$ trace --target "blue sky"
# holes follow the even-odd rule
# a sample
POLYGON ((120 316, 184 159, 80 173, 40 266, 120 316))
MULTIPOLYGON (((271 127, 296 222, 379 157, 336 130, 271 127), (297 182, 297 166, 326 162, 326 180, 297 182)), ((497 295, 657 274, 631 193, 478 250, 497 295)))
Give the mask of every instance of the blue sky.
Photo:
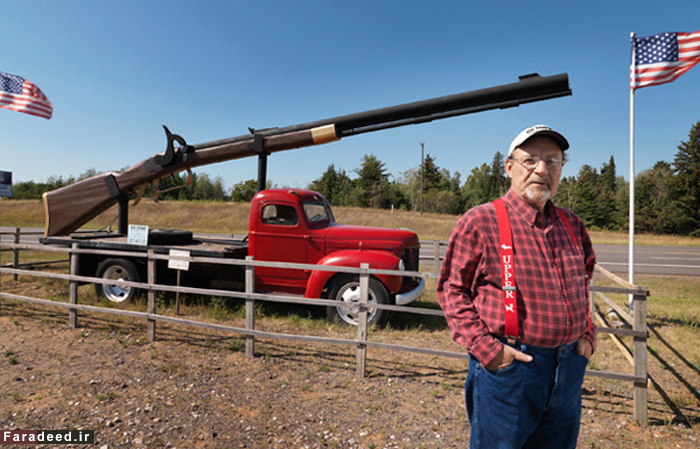
MULTIPOLYGON (((395 178, 420 164, 420 141, 439 166, 461 174, 463 182, 472 169, 492 160, 495 151, 505 152, 514 135, 527 126, 544 122, 566 135, 572 146, 564 176, 576 175, 584 163, 597 168, 614 156, 618 175, 629 176, 629 88, 630 32, 643 36, 669 31, 700 30, 700 1, 633 1, 429 1, 246 1, 182 0, 150 1, 26 0, 15 7, 15 20, 6 16, 0 31, 0 70, 21 76, 37 84, 54 104, 54 116, 50 121, 0 108, 0 169, 14 173, 14 181, 44 181, 50 176, 76 176, 90 169, 109 171, 132 165, 164 149, 163 123, 193 144, 246 134, 248 128, 280 127, 450 94, 516 82, 520 75, 536 72, 544 76, 567 72, 574 95, 500 111, 493 111, 350 137, 336 143, 273 154, 268 163, 268 179, 281 186, 304 187, 332 164, 352 174, 366 153, 376 155, 395 178)), ((671 83, 636 91, 636 172, 647 169, 662 159, 671 163, 679 145, 700 117, 700 66, 671 83)), ((198 168, 197 172, 223 177, 227 187, 256 176, 256 159, 250 158, 198 168)))

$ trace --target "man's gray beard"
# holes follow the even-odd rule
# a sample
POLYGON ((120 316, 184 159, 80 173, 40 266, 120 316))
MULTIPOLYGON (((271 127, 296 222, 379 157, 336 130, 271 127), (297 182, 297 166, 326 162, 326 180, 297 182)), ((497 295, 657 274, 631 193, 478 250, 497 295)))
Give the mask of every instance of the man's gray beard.
POLYGON ((528 198, 532 201, 536 203, 545 202, 551 198, 551 188, 546 188, 534 189, 530 186, 527 186, 525 192, 528 198))

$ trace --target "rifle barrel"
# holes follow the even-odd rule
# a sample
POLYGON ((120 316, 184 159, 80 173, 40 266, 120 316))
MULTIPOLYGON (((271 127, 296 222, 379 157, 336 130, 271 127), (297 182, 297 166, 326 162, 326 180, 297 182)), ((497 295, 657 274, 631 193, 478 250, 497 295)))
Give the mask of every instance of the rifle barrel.
MULTIPOLYGON (((260 130, 256 132, 266 137, 269 136, 325 126, 334 124, 337 138, 412 124, 416 124, 488 110, 516 107, 522 104, 571 95, 567 73, 544 77, 534 74, 521 76, 518 82, 494 87, 460 93, 342 116, 309 122, 285 127, 260 130)), ((195 150, 214 146, 218 146, 249 139, 249 134, 236 137, 194 145, 195 150)))

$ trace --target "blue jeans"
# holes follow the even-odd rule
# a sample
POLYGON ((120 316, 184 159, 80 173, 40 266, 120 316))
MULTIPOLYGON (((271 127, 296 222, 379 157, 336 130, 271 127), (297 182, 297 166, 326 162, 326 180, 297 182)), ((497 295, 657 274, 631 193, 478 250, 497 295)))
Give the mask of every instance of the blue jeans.
POLYGON ((575 449, 579 431, 581 415, 581 390, 587 362, 587 358, 576 353, 577 342, 556 348, 545 348, 516 344, 515 348, 534 357, 530 363, 515 361, 509 366, 499 371, 489 371, 475 358, 471 357, 465 389, 466 404, 471 428, 470 449, 519 449, 524 448, 551 449, 575 449))

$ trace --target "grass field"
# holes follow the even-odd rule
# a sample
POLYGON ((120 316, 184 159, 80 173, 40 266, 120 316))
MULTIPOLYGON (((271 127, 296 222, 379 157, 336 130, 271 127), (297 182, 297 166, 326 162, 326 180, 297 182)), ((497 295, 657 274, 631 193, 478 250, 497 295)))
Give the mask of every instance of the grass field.
MULTIPOLYGON (((215 202, 182 202, 164 201, 156 204, 148 199, 129 209, 131 223, 148 225, 152 228, 187 229, 196 232, 228 234, 246 234, 248 226, 249 205, 245 203, 215 202)), ((346 224, 376 226, 411 229, 424 240, 440 239, 447 240, 458 217, 450 215, 358 208, 333 208, 337 222, 346 224)), ((40 201, 28 200, 10 200, 0 199, 0 225, 9 226, 43 227, 45 223, 43 206, 40 201)), ((646 246, 655 245, 700 247, 700 239, 691 237, 645 234, 637 234, 635 240, 637 245, 646 246)), ((628 244, 628 232, 592 231, 591 236, 595 244, 628 244)), ((117 208, 113 207, 87 224, 87 228, 98 229, 109 225, 117 217, 117 208)))

